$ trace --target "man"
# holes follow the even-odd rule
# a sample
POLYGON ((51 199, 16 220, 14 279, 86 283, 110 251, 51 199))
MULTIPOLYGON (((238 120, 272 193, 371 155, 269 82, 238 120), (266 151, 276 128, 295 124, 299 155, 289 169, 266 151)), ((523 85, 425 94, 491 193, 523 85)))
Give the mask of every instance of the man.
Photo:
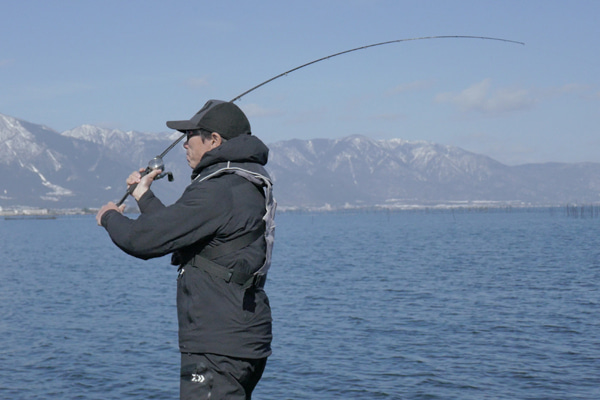
POLYGON ((167 122, 167 126, 188 134, 184 146, 188 163, 193 170, 192 182, 174 205, 166 206, 149 190, 153 180, 161 171, 153 171, 144 176, 138 172, 133 172, 127 180, 128 185, 138 184, 132 194, 138 204, 141 214, 134 220, 122 215, 124 207, 109 203, 102 207, 95 218, 106 229, 114 243, 125 252, 138 258, 147 259, 172 253, 172 264, 179 266, 177 301, 181 363, 180 399, 249 399, 264 370, 267 358, 271 353, 271 313, 268 298, 263 288, 270 261, 275 205, 272 195, 270 179, 263 167, 267 162, 268 148, 251 133, 250 125, 244 113, 233 103, 210 99, 190 120, 167 122))

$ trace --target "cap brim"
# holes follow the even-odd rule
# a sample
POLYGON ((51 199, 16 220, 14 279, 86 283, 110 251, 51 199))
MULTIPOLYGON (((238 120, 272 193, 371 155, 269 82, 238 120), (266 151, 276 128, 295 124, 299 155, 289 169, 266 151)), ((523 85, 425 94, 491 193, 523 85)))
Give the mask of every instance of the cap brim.
POLYGON ((180 121, 167 121, 166 124, 169 128, 183 132, 184 131, 189 130, 193 130, 198 129, 195 123, 192 122, 188 120, 184 120, 180 121))

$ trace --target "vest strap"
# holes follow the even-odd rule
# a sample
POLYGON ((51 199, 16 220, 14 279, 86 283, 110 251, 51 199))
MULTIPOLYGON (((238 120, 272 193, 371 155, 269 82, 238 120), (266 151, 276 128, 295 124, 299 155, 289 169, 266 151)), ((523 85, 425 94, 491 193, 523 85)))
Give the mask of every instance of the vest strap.
POLYGON ((233 282, 239 285, 244 289, 251 287, 263 288, 266 281, 266 274, 252 274, 242 273, 234 269, 233 270, 198 255, 196 255, 189 263, 189 265, 204 271, 215 277, 223 279, 228 283, 233 282))
POLYGON ((198 254, 201 256, 208 259, 214 259, 241 249, 246 247, 264 235, 265 231, 265 224, 263 220, 258 229, 245 233, 245 234, 233 240, 226 242, 214 247, 206 247, 198 254))
POLYGON ((262 274, 251 274, 243 273, 234 269, 230 269, 211 260, 232 252, 242 249, 262 237, 265 232, 265 225, 263 221, 260 227, 237 238, 215 247, 206 247, 189 262, 188 264, 199 269, 203 270, 215 277, 223 279, 228 283, 233 282, 242 286, 243 290, 252 286, 257 287, 263 287, 266 280, 266 275, 262 274))

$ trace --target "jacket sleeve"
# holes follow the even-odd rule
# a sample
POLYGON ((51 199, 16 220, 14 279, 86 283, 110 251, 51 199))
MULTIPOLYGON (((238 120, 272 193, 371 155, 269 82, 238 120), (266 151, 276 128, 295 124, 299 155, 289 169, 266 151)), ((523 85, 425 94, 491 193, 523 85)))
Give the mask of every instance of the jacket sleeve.
POLYGON ((149 189, 142 196, 137 203, 141 213, 150 213, 155 212, 164 208, 165 208, 164 204, 155 196, 153 192, 149 189))
POLYGON ((142 212, 137 219, 131 219, 115 211, 109 211, 103 217, 101 222, 115 244, 125 252, 137 258, 146 259, 163 256, 183 247, 189 246, 200 241, 207 241, 214 236, 226 215, 228 204, 232 204, 227 191, 220 190, 215 181, 209 180, 200 184, 191 184, 185 191, 180 199, 172 205, 166 207, 151 193, 144 194, 138 203, 142 212))

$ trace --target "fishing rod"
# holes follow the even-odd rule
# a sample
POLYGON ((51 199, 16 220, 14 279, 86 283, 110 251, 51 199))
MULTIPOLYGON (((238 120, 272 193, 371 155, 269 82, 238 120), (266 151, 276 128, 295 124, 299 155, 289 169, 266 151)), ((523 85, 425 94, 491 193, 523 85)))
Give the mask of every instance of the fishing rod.
POLYGON ((433 39, 473 39, 492 40, 512 43, 524 45, 526 43, 506 39, 480 36, 431 36, 427 37, 421 37, 395 40, 382 42, 359 47, 332 54, 328 56, 317 59, 294 68, 273 77, 255 86, 232 99, 231 102, 234 102, 249 93, 279 78, 287 75, 292 72, 316 63, 322 61, 341 55, 360 50, 383 45, 402 42, 433 39))
MULTIPOLYGON (((343 51, 326 56, 306 63, 274 76, 236 96, 229 102, 234 102, 251 92, 277 79, 310 65, 338 56, 352 52, 361 50, 373 47, 396 43, 421 40, 442 39, 472 39, 491 40, 511 43, 525 45, 525 42, 493 37, 456 35, 450 36, 431 36, 410 38, 400 39, 376 43, 355 48, 343 51)), ((149 161, 148 166, 142 174, 143 176, 156 169, 164 170, 164 164, 162 158, 178 143, 187 135, 183 134, 158 156, 149 161)), ((121 205, 137 186, 136 184, 130 186, 125 194, 117 204, 117 207, 121 205)), ((171 173, 162 173, 154 179, 159 179, 166 175, 169 175, 169 181, 173 181, 173 177, 171 173)))

